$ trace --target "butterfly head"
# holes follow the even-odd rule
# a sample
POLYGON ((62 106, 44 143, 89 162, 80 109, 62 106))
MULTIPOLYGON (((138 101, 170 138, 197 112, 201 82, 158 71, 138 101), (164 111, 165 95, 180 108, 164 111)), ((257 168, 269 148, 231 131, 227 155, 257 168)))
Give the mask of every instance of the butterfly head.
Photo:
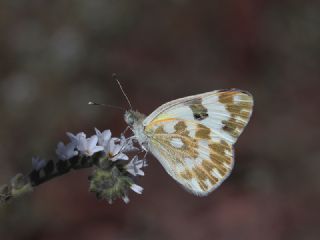
POLYGON ((137 111, 131 110, 127 110, 125 113, 124 118, 125 122, 131 127, 135 127, 133 126, 140 123, 145 119, 145 115, 144 115, 137 111))
POLYGON ((146 116, 137 111, 132 110, 128 110, 125 112, 124 119, 125 121, 133 132, 134 134, 135 139, 137 140, 144 149, 148 149, 148 144, 147 137, 144 132, 143 120, 147 117, 146 116))

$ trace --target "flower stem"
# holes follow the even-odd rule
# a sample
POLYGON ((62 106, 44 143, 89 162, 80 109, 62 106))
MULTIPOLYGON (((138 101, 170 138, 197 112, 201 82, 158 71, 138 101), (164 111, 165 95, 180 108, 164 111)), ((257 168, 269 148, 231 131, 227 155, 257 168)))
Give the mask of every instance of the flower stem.
POLYGON ((38 170, 34 169, 26 176, 20 173, 15 176, 11 179, 10 184, 5 184, 0 187, 0 204, 6 203, 13 199, 21 196, 27 193, 32 192, 33 188, 39 185, 49 181, 54 178, 67 174, 71 170, 75 170, 87 168, 90 168, 97 164, 99 159, 101 156, 101 152, 99 152, 90 157, 80 156, 76 156, 68 160, 59 160, 57 161, 49 160, 43 168, 38 170))

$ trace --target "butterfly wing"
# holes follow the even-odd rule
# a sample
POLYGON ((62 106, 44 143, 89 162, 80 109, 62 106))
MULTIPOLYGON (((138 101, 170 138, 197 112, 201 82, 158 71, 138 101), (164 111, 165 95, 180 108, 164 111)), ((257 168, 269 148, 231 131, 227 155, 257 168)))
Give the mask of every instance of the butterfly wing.
POLYGON ((232 90, 215 91, 179 99, 167 103, 161 106, 148 116, 143 123, 145 127, 145 133, 150 140, 149 145, 150 150, 160 162, 171 176, 188 190, 193 193, 201 196, 206 195, 220 185, 229 175, 233 167, 233 146, 249 120, 252 112, 253 102, 252 96, 248 93, 239 90, 231 89, 232 90))

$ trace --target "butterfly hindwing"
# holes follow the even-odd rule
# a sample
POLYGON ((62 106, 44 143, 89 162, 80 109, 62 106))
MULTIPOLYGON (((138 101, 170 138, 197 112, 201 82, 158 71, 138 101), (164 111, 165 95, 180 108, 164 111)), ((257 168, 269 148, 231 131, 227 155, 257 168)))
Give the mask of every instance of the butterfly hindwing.
POLYGON ((219 140, 215 141, 208 138, 202 138, 201 135, 206 132, 208 130, 200 124, 196 125, 189 121, 184 121, 174 120, 175 125, 174 126, 175 131, 169 134, 164 130, 164 126, 158 123, 151 142, 150 151, 156 156, 167 171, 173 178, 184 186, 189 191, 197 195, 206 195, 218 186, 229 174, 233 166, 233 150, 231 145, 224 141, 219 140), (190 137, 190 133, 188 129, 194 129, 196 134, 201 136, 199 137, 190 137))
POLYGON ((233 166, 233 145, 241 133, 248 122, 251 115, 253 105, 253 101, 250 94, 237 90, 228 90, 224 91, 216 91, 184 98, 172 101, 161 106, 146 118, 143 124, 145 125, 145 133, 149 138, 150 151, 157 157, 168 173, 188 190, 197 195, 206 195, 220 185, 225 178, 230 174, 233 166))

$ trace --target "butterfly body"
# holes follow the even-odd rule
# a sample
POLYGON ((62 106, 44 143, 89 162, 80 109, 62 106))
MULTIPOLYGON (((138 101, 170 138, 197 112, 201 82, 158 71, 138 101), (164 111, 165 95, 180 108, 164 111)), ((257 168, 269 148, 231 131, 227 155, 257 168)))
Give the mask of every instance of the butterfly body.
POLYGON ((149 151, 148 140, 148 138, 144 130, 143 121, 146 117, 145 115, 137 111, 129 110, 125 112, 124 118, 126 122, 131 128, 134 134, 135 138, 143 148, 147 151, 149 151))
POLYGON ((160 162, 168 173, 187 190, 196 195, 202 196, 206 195, 218 187, 229 175, 234 165, 234 156, 233 145, 241 133, 248 122, 252 113, 253 101, 252 97, 249 93, 239 90, 231 89, 210 92, 178 99, 174 100, 162 105, 148 116, 146 116, 136 111, 130 110, 125 113, 125 120, 132 130, 136 139, 145 150, 151 152, 160 162))

